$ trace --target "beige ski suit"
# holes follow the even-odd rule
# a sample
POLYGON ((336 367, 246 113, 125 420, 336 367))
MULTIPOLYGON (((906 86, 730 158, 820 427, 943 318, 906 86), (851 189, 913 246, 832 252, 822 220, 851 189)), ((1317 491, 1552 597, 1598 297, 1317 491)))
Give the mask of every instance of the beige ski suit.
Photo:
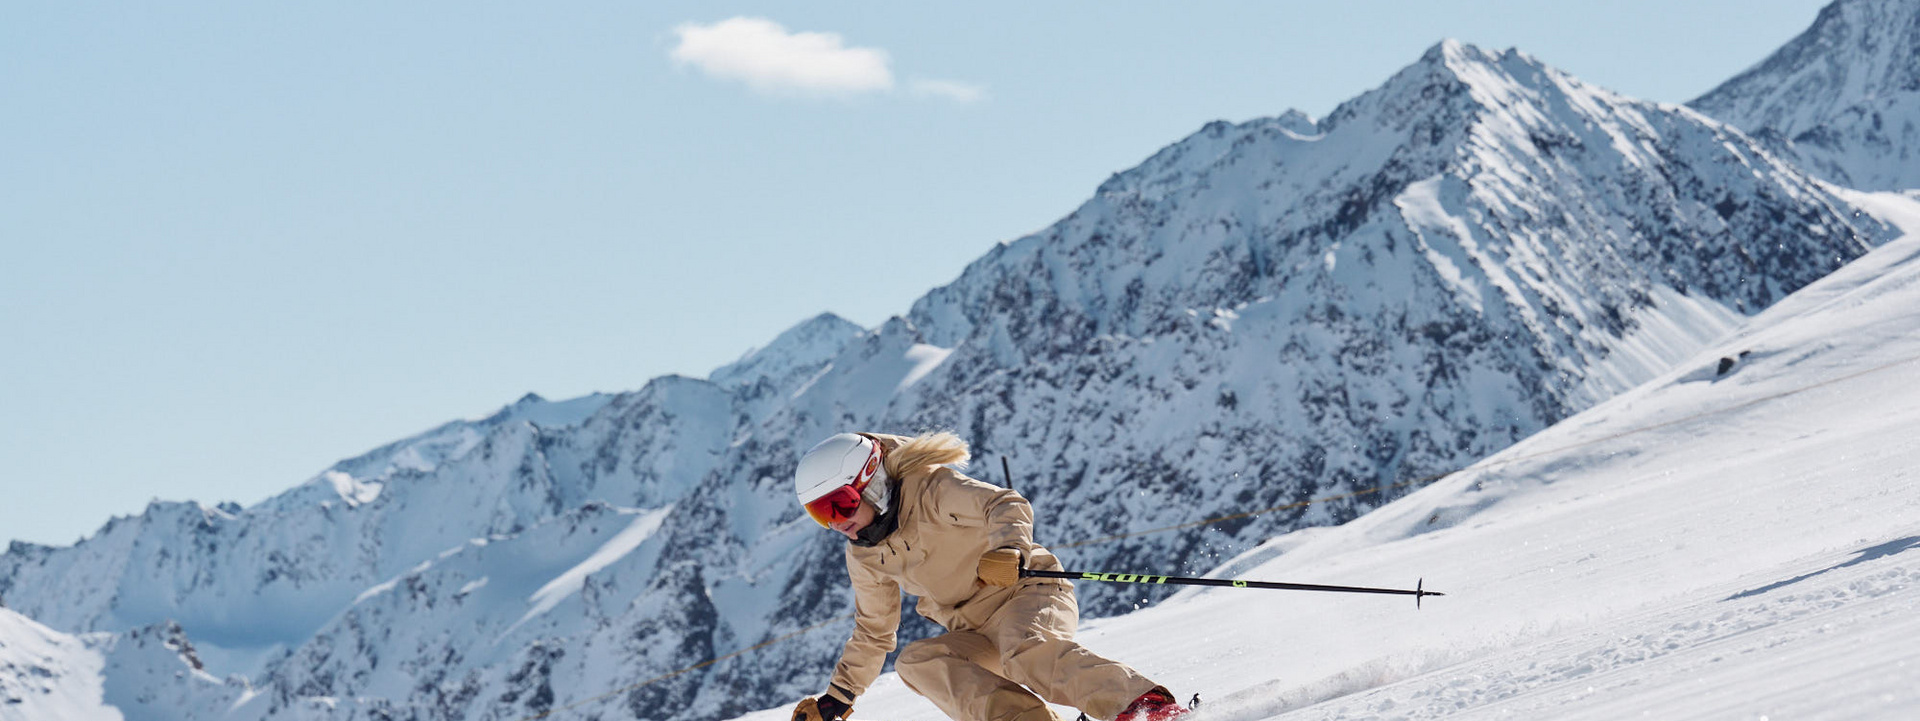
MULTIPOLYGON (((1079 613, 1071 584, 1063 580, 1027 578, 1010 587, 988 586, 976 578, 977 563, 985 552, 1000 548, 1019 549, 1028 568, 1058 570, 1062 566, 1052 554, 1032 542, 1032 509, 1018 493, 972 479, 946 467, 902 470, 896 501, 900 506, 897 530, 876 547, 847 546, 846 560, 855 593, 856 625, 835 669, 829 693, 850 704, 879 676, 886 654, 894 648, 903 592, 919 597, 916 611, 947 629, 949 633, 908 644, 896 661, 896 671, 907 684, 957 721, 1051 721, 1054 717, 1040 699, 1080 709, 1093 718, 1112 719, 1155 684, 1124 664, 1097 656, 1073 641, 1079 613)), ((867 433, 890 452, 906 438, 867 433)))

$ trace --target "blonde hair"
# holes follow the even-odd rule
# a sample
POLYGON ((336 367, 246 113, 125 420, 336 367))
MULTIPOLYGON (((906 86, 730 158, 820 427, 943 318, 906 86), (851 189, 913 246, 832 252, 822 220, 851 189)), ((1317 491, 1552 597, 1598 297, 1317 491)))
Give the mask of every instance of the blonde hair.
POLYGON ((887 474, 896 478, 904 477, 905 473, 924 472, 935 466, 948 465, 964 468, 970 458, 970 450, 966 442, 950 431, 937 431, 922 434, 904 442, 886 455, 887 474))

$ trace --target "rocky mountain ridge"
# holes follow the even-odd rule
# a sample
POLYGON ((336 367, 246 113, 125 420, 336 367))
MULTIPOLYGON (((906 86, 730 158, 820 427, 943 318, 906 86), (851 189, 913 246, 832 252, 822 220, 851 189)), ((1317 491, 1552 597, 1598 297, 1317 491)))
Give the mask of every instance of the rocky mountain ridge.
POLYGON ((1920 190, 1920 61, 1920 4, 1909 0, 1840 0, 1824 8, 1812 26, 1762 62, 1690 103, 1694 108, 1737 125, 1759 139, 1772 152, 1839 185, 1865 190, 1920 190))

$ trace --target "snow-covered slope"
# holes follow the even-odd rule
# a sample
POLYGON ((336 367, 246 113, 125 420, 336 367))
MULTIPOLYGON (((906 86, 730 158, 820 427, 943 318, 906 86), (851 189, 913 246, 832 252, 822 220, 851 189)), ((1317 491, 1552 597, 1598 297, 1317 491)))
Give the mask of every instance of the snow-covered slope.
MULTIPOLYGON (((682 675, 673 672, 834 618, 847 598, 839 542, 797 512, 787 479, 798 452, 832 431, 953 428, 974 442, 988 480, 1004 455, 1040 514, 1041 538, 1076 564, 1124 567, 1176 559, 1181 571, 1204 571, 1285 531, 1346 521, 1405 491, 1398 484, 1474 462, 1664 370, 1739 322, 1890 237, 1890 230, 1734 130, 1685 108, 1637 101, 1591 87, 1518 52, 1493 53, 1447 41, 1319 123, 1297 113, 1240 124, 1214 123, 1103 184, 1093 199, 1052 227, 995 249, 903 315, 865 332, 831 316, 816 317, 708 378, 660 377, 635 392, 556 403, 530 397, 482 421, 461 421, 337 465, 306 484, 251 508, 160 502, 68 549, 16 544, 0 557, 0 590, 9 605, 54 629, 130 638, 189 640, 202 671, 171 691, 135 684, 202 717, 232 708, 232 718, 721 718, 819 690, 840 639, 812 633, 682 675), (1076 541, 1333 495, 1345 500, 1255 515, 1204 528, 1070 547, 1076 541), (247 679, 227 687, 204 682, 238 673, 247 679)), ((1089 617, 1123 612, 1140 598, 1113 588, 1086 588, 1082 601, 1089 617)))
MULTIPOLYGON (((1515 51, 1495 54, 1449 41, 1301 135, 1297 122, 1216 123, 1103 184, 1095 198, 1043 233, 1002 246, 917 303, 909 319, 923 342, 955 351, 888 413, 910 425, 954 423, 989 452, 1009 454, 1031 472, 1023 490, 1072 514, 1048 520, 1048 540, 1089 538, 1394 485, 1485 456, 1590 404, 1648 379, 1737 321, 1856 256, 1882 235, 1879 227, 1797 171, 1774 161, 1738 132, 1682 108, 1637 101, 1594 88, 1515 51)), ((1205 569, 1223 545, 1261 540, 1276 530, 1348 520, 1378 500, 1362 499, 1257 518, 1216 532, 1088 550, 1103 561, 1182 557, 1205 569)), ((817 434, 833 427, 796 402, 792 423, 817 434)), ((1087 606, 1100 614, 1122 608, 1126 598, 1093 593, 1087 606)))
POLYGON ((1690 103, 1696 109, 1739 126, 1765 141, 1773 151, 1838 184, 1868 190, 1920 189, 1920 4, 1910 0, 1837 0, 1822 10, 1812 26, 1767 59, 1690 103))
MULTIPOLYGON (((1188 589, 1149 609, 1084 625, 1080 638, 1095 650, 1131 663, 1183 696, 1202 694, 1200 721, 1371 718, 1913 719, 1920 711, 1920 349, 1920 203, 1882 196, 1859 202, 1904 217, 1910 234, 1789 298, 1659 378, 1351 523, 1282 535, 1224 565, 1222 576, 1299 582, 1410 587, 1418 580, 1448 594, 1417 609, 1404 597, 1348 596, 1232 589, 1188 589)), ((909 721, 942 719, 941 713, 888 675, 858 705, 864 717, 909 721)), ((749 721, 786 718, 788 708, 747 715, 749 721)))
POLYGON ((101 655, 76 637, 55 631, 4 607, 0 607, 0 721, 43 721, 49 719, 80 721, 120 721, 124 718, 119 711, 105 702, 102 684, 104 661, 101 655))

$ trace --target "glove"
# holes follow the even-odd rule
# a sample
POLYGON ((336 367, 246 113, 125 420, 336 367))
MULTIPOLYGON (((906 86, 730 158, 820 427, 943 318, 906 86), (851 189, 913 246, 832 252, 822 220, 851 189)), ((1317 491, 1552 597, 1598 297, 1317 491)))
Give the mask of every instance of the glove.
POLYGON ((980 580, 988 585, 1005 587, 1015 585, 1019 581, 1022 562, 1020 551, 1012 548, 1001 548, 984 553, 978 564, 977 575, 980 580))
POLYGON ((847 704, 828 694, 823 694, 817 698, 805 698, 797 705, 792 716, 792 721, 835 721, 845 718, 851 707, 847 704))

